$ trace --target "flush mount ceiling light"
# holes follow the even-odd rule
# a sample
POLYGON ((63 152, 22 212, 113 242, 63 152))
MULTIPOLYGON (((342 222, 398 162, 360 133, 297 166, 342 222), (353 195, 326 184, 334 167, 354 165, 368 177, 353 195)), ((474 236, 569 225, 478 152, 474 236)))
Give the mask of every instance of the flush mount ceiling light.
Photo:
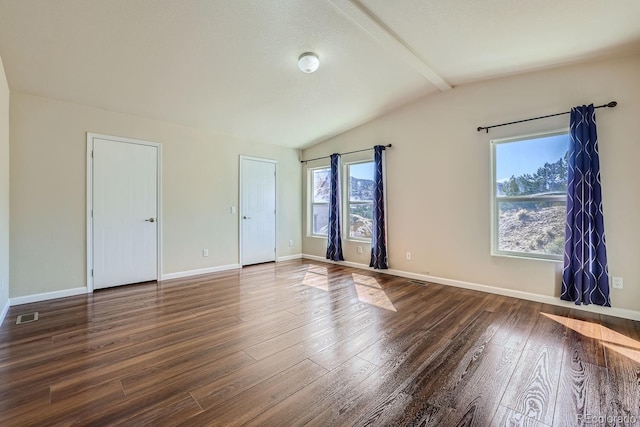
POLYGON ((319 58, 315 53, 311 52, 305 52, 299 56, 298 62, 298 66, 301 71, 305 73, 312 73, 318 69, 319 65, 319 58))

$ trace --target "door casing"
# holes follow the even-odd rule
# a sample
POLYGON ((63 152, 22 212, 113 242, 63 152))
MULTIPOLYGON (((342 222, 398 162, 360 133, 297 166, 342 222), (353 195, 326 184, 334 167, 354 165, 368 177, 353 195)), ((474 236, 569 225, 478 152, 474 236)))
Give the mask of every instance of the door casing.
POLYGON ((93 222, 92 218, 93 200, 93 151, 94 139, 104 139, 116 142, 153 146, 157 148, 157 190, 156 199, 157 225, 156 229, 157 255, 157 280, 161 280, 162 268, 162 203, 161 199, 162 191, 162 172, 161 168, 162 162, 162 145, 158 143, 128 138, 92 133, 87 133, 86 165, 87 163, 86 190, 86 265, 87 293, 91 293, 94 291, 93 270, 93 222))
POLYGON ((275 176, 274 175, 275 187, 275 211, 274 222, 275 220, 274 228, 275 232, 274 237, 274 246, 275 250, 274 255, 274 260, 277 261, 277 253, 278 245, 277 247, 278 231, 278 182, 278 162, 274 160, 255 157, 240 155, 239 160, 239 206, 238 213, 239 235, 239 264, 242 268, 244 264, 243 257, 243 221, 242 216, 244 211, 243 202, 243 171, 244 173, 243 166, 244 160, 256 161, 274 164, 275 176))

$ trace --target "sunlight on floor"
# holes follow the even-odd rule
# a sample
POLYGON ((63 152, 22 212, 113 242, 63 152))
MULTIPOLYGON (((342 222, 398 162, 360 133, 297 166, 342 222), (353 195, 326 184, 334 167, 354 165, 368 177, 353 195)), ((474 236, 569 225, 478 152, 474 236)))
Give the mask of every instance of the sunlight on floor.
POLYGON ((324 275, 320 273, 310 271, 306 272, 305 276, 302 283, 305 285, 313 287, 327 292, 329 291, 328 286, 328 279, 326 275, 326 268, 324 275))
POLYGON ((631 359, 640 364, 640 342, 626 336, 599 324, 545 313, 540 313, 548 318, 562 324, 584 336, 602 341, 605 347, 631 359))
POLYGON ((397 312, 397 311, 375 278, 368 276, 361 275, 354 273, 352 275, 358 298, 361 301, 389 311, 397 312))
POLYGON ((320 266, 314 265, 309 265, 307 269, 308 272, 314 273, 326 276, 328 275, 328 272, 327 267, 320 266))
MULTIPOLYGON (((397 312, 397 310, 375 278, 373 277, 352 273, 352 277, 354 285, 359 301, 390 311, 397 312)), ((310 264, 301 284, 309 286, 329 293, 328 274, 327 268, 310 264)))
POLYGON ((354 282, 355 283, 368 286, 374 288, 381 289, 381 286, 380 286, 375 278, 354 273, 352 273, 352 277, 354 282))

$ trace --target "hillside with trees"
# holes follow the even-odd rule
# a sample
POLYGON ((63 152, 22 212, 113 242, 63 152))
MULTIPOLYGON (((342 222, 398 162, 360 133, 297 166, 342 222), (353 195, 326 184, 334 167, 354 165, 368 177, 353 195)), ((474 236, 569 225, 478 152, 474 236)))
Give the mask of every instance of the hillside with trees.
POLYGON ((562 194, 566 193, 567 183, 567 175, 568 165, 567 160, 568 152, 564 156, 553 163, 546 163, 533 174, 524 174, 516 177, 512 175, 511 178, 505 181, 496 183, 497 187, 497 195, 510 197, 546 194, 562 194))
POLYGON ((545 196, 558 196, 565 195, 567 187, 568 152, 554 163, 547 162, 534 173, 515 176, 500 182, 496 182, 496 187, 499 204, 498 220, 499 228, 498 233, 499 249, 505 251, 562 255, 564 248, 566 206, 564 202, 545 200, 545 196), (512 198, 522 197, 526 200, 520 201, 509 200, 501 202, 500 198, 512 198))

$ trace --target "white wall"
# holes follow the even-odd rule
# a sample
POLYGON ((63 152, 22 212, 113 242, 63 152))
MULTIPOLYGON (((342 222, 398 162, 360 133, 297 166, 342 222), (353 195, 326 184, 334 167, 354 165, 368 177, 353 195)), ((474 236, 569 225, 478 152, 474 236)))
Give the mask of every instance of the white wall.
POLYGON ((9 90, 1 57, 0 59, 0 324, 4 316, 5 310, 8 306, 9 294, 9 196, 10 191, 9 186, 9 97, 9 90))
POLYGON ((160 142, 163 150, 162 202, 163 206, 163 274, 175 273, 238 264, 238 215, 230 213, 230 206, 238 206, 239 155, 246 155, 278 160, 279 190, 278 257, 301 253, 301 195, 299 151, 263 144, 252 144, 174 124, 99 109, 57 100, 13 92, 11 98, 11 283, 10 294, 12 298, 86 286, 86 234, 85 225, 86 133, 90 132, 160 142), (202 248, 209 248, 209 257, 202 257, 202 248), (293 240, 295 246, 289 247, 289 240, 293 240))
MULTIPOLYGON (((624 277, 624 290, 612 289, 612 303, 615 307, 640 311, 640 267, 637 243, 640 236, 640 222, 636 219, 640 208, 640 178, 637 173, 640 148, 640 56, 578 65, 505 78, 464 86, 423 99, 385 116, 303 151, 303 159, 390 143, 394 145, 387 153, 388 244, 390 268, 398 270, 549 296, 559 296, 561 263, 490 256, 490 139, 568 128, 568 115, 490 130, 489 134, 476 132, 476 127, 564 111, 577 105, 618 100, 618 108, 597 110, 604 209, 610 274, 624 277), (406 251, 412 252, 412 261, 405 260, 406 251)), ((317 238, 303 237, 303 253, 323 257, 327 241, 317 238)), ((346 242, 344 248, 345 260, 368 264, 369 247, 365 247, 364 255, 356 255, 356 246, 362 243, 346 242)), ((306 174, 303 170, 303 188, 306 189, 306 174)), ((303 229, 306 236, 306 206, 303 229)), ((344 162, 353 159, 344 155, 344 162)), ((316 161, 308 166, 323 164, 316 161)))

